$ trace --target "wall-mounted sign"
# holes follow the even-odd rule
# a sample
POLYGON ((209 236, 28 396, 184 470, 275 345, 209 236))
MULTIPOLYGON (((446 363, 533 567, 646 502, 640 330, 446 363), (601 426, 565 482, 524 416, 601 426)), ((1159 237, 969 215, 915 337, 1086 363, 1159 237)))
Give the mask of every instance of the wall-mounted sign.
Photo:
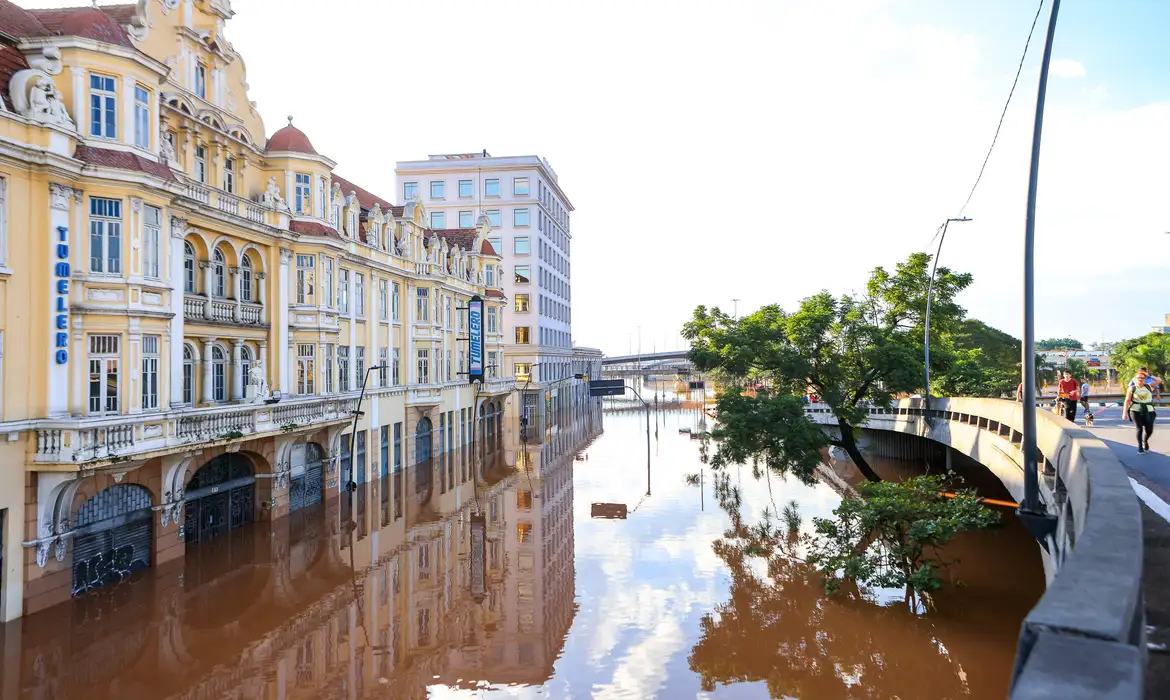
POLYGON ((484 303, 481 297, 476 295, 471 298, 468 306, 469 322, 469 381, 473 383, 477 381, 482 382, 484 377, 483 352, 484 335, 483 330, 483 319, 484 303))
POLYGON ((470 518, 471 550, 471 562, 470 591, 473 598, 477 601, 482 601, 486 595, 485 586, 485 578, 486 520, 483 515, 473 514, 470 518))
POLYGON ((57 226, 58 238, 56 246, 56 260, 54 264, 54 336, 55 360, 57 364, 68 364, 69 281, 71 274, 69 262, 69 252, 67 240, 68 228, 63 226, 57 226))

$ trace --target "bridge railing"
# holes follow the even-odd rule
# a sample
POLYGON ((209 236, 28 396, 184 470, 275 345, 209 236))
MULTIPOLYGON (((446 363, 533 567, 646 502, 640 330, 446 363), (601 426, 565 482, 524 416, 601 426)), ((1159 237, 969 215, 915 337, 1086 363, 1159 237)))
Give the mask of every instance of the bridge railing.
MULTIPOLYGON (((1038 459, 1041 475, 1041 497, 1048 512, 1057 517, 1056 533, 1041 545, 1048 585, 1045 593, 1023 621, 1010 698, 1118 699, 1137 700, 1142 697, 1146 655, 1142 575, 1143 547, 1141 511, 1124 468, 1102 440, 1049 411, 1036 409, 1038 459)), ((1023 498, 1022 404, 998 399, 953 398, 935 400, 929 425, 921 399, 901 400, 887 409, 871 408, 866 428, 908 433, 943 443, 977 460, 995 473, 1018 501, 1023 498)), ((830 425, 836 423, 827 407, 814 404, 807 409, 810 419, 830 425)))

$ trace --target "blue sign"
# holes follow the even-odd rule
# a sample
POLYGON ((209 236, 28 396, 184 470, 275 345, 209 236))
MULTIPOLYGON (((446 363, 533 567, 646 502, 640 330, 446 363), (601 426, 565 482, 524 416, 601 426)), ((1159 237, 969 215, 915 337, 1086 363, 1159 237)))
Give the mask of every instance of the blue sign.
POLYGON ((483 357, 483 317, 484 303, 481 297, 476 295, 471 298, 468 306, 470 335, 469 340, 469 382, 483 381, 484 374, 483 357))
POLYGON ((69 252, 67 240, 68 228, 63 226, 58 226, 59 241, 56 245, 56 261, 54 265, 54 279, 55 303, 54 308, 55 358, 56 364, 68 364, 68 341, 69 281, 71 274, 69 262, 69 252))

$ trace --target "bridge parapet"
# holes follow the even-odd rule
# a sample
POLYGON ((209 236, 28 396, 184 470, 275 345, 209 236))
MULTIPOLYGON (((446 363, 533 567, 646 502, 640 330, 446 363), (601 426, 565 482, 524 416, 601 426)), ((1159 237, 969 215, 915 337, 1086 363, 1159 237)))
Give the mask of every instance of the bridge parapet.
MULTIPOLYGON (((1010 698, 1123 699, 1136 700, 1142 697, 1146 653, 1143 598, 1141 584, 1143 553, 1141 511, 1125 470, 1106 445, 1090 433, 1048 411, 1036 409, 1038 461, 1041 471, 1041 496, 1047 510, 1058 518, 1057 533, 1041 546, 1048 589, 1023 622, 1010 698)), ((866 429, 906 433, 943 443, 977 460, 997 475, 1018 501, 1023 498, 1022 404, 998 399, 954 398, 933 400, 933 422, 927 424, 922 399, 901 400, 888 409, 871 408, 866 429)), ((822 424, 837 425, 827 406, 814 404, 805 409, 810 419, 822 424)))

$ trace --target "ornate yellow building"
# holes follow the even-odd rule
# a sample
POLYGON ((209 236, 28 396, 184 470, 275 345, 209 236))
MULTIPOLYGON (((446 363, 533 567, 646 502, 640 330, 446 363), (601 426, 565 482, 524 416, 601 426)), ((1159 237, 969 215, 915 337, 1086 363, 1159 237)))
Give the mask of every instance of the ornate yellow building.
POLYGON ((131 5, 29 11, 0 0, 0 434, 0 522, 3 532, 2 619, 6 620, 184 556, 186 543, 213 537, 253 520, 273 520, 311 503, 472 441, 473 429, 496 433, 512 381, 493 370, 502 344, 498 257, 487 240, 488 220, 471 229, 431 230, 418 200, 396 206, 333 174, 334 166, 291 121, 268 138, 260 114, 248 99, 244 63, 224 37, 224 22, 233 15, 230 0, 143 0, 131 5), (474 294, 485 299, 487 382, 475 389, 467 384, 466 305, 474 294), (366 388, 355 435, 350 431, 363 381, 366 388))

